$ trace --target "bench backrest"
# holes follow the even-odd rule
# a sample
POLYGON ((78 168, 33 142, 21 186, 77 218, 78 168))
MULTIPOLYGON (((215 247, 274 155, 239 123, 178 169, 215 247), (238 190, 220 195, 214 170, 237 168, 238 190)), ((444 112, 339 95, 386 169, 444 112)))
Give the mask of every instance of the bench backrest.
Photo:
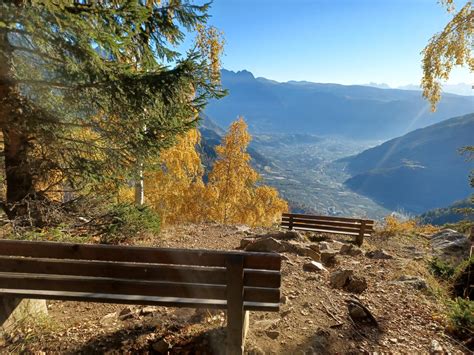
POLYGON ((0 240, 0 289, 35 290, 157 297, 169 298, 169 305, 173 304, 173 298, 187 299, 190 306, 195 299, 196 305, 202 305, 204 300, 209 307, 225 308, 232 292, 239 290, 246 310, 277 310, 279 301, 281 277, 280 273, 281 259, 278 254, 203 250, 120 246, 0 240))
POLYGON ((281 226, 289 229, 300 230, 314 230, 319 232, 338 233, 356 236, 362 235, 363 236, 370 236, 373 231, 374 221, 372 220, 351 218, 327 216, 322 216, 299 214, 284 213, 282 216, 281 226))

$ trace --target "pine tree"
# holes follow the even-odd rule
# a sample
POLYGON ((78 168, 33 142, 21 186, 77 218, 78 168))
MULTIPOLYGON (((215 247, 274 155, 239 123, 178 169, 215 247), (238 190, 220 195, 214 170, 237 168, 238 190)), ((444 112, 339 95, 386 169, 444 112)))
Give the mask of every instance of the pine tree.
POLYGON ((3 135, 6 184, 6 200, 3 207, 10 219, 27 214, 25 199, 45 199, 36 188, 36 181, 51 169, 59 170, 65 181, 74 186, 78 180, 102 181, 119 175, 129 178, 136 172, 137 163, 157 155, 161 149, 172 144, 176 135, 194 126, 198 115, 209 98, 222 96, 215 70, 217 49, 221 43, 214 30, 205 28, 209 4, 196 5, 184 0, 162 1, 156 0, 138 1, 77 1, 73 0, 37 1, 16 0, 0 2, 0 123, 3 135), (198 34, 196 48, 181 56, 175 49, 192 32, 198 34), (33 153, 48 150, 46 159, 33 153), (90 132, 92 136, 81 137, 83 130, 90 132), (202 41, 206 34, 214 41, 202 41))

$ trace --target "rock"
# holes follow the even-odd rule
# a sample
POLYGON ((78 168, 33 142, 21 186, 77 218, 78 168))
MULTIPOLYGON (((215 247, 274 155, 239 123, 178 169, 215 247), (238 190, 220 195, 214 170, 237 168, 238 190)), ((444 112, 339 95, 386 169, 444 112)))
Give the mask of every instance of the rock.
POLYGON ((126 320, 134 317, 134 313, 132 309, 128 307, 126 307, 119 312, 118 317, 121 321, 126 320))
POLYGON ((280 334, 279 331, 273 330, 267 330, 265 333, 269 338, 274 339, 278 338, 280 334))
POLYGON ((378 327, 378 322, 367 307, 361 303, 358 299, 350 299, 346 301, 349 315, 351 319, 355 322, 370 324, 378 327))
POLYGON ((367 257, 373 259, 384 259, 386 260, 391 259, 394 257, 392 256, 381 249, 377 249, 377 250, 367 252, 365 255, 367 257))
POLYGON ((343 255, 358 256, 363 254, 362 250, 359 248, 351 244, 343 244, 339 250, 339 253, 343 255))
POLYGON ((269 237, 270 238, 260 238, 256 239, 251 243, 245 246, 244 250, 248 251, 257 252, 277 252, 279 253, 285 251, 285 248, 280 242, 273 238, 269 237))
POLYGON ((448 229, 443 229, 443 230, 433 235, 432 236, 430 241, 434 256, 445 262, 449 263, 454 266, 456 266, 463 260, 468 258, 469 256, 471 245, 471 241, 464 235, 454 230, 448 229))
POLYGON ((337 270, 330 275, 330 285, 335 288, 342 288, 347 284, 349 280, 353 275, 353 270, 337 270))
POLYGON ((319 251, 330 250, 332 250, 328 242, 323 241, 319 243, 319 251))
POLYGON ((325 250, 320 253, 320 258, 322 263, 326 266, 330 266, 335 265, 337 261, 336 258, 337 252, 330 250, 325 250))
POLYGON ((430 354, 435 354, 437 355, 444 354, 444 350, 443 348, 437 340, 433 339, 431 342, 430 349, 430 354))
POLYGON ((304 251, 304 256, 310 257, 312 259, 317 262, 321 261, 321 254, 318 252, 310 248, 305 248, 304 251))
POLYGON ((319 272, 323 271, 327 272, 327 269, 321 263, 314 261, 310 261, 312 262, 306 263, 303 265, 303 269, 304 271, 313 272, 319 272))
POLYGON ((252 327, 253 328, 257 330, 267 331, 276 329, 280 320, 281 319, 263 319, 265 320, 255 321, 252 327))
POLYGON ((361 293, 366 290, 368 286, 367 282, 365 278, 360 276, 350 276, 349 281, 345 287, 346 290, 353 293, 361 293))
POLYGON ((280 298, 280 303, 282 304, 286 304, 290 301, 289 300, 287 296, 283 296, 283 294, 280 298))
POLYGON ((335 250, 339 250, 343 247, 341 246, 347 245, 343 243, 338 241, 333 241, 331 244, 331 249, 335 250))
POLYGON ((240 245, 240 249, 245 249, 246 246, 254 242, 255 242, 255 238, 245 238, 241 240, 240 245))
POLYGON ((285 241, 291 240, 303 242, 306 240, 304 236, 297 231, 282 231, 280 232, 272 233, 260 235, 257 236, 257 238, 271 238, 282 241, 283 240, 287 240, 285 241))
POLYGON ((426 282, 423 278, 416 276, 406 275, 404 275, 397 279, 398 282, 403 283, 409 285, 418 290, 424 290, 428 289, 427 283, 426 282))
POLYGON ((100 321, 100 324, 104 326, 109 326, 116 322, 117 318, 117 313, 115 312, 105 315, 100 321))
POLYGON ((168 342, 163 339, 160 340, 152 345, 153 350, 154 350, 159 353, 166 354, 171 347, 171 346, 168 342))
POLYGON ((237 231, 242 232, 249 232, 251 228, 249 226, 245 225, 236 225, 235 227, 237 231))
POLYGON ((140 315, 150 315, 156 312, 157 311, 157 307, 153 306, 145 306, 147 307, 143 307, 140 311, 140 315))
POLYGON ((282 245, 284 249, 284 251, 289 253, 296 254, 302 256, 306 256, 306 251, 307 247, 298 242, 292 241, 286 241, 284 240, 280 242, 282 245))

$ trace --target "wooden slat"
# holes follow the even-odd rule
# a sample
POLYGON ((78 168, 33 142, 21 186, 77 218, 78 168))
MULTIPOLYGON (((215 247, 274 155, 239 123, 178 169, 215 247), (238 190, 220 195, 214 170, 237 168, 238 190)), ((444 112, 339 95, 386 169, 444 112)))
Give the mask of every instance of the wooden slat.
POLYGON ((353 228, 341 227, 331 226, 327 226, 316 224, 295 223, 293 225, 293 229, 318 229, 330 231, 337 231, 344 232, 360 234, 359 233, 360 228, 355 229, 353 228))
MULTIPOLYGON (((312 219, 300 218, 294 218, 291 222, 288 218, 284 217, 282 220, 281 224, 284 224, 286 226, 290 226, 291 223, 296 224, 300 223, 309 224, 315 224, 328 226, 332 226, 353 228, 357 230, 359 230, 362 224, 362 222, 352 222, 332 221, 312 219)), ((366 229, 372 229, 373 225, 367 225, 366 223, 366 229)))
MULTIPOLYGON (((228 306, 226 300, 199 299, 164 297, 158 297, 142 296, 111 294, 71 292, 16 289, 0 289, 0 294, 4 296, 9 296, 19 298, 46 299, 69 301, 100 302, 103 303, 129 304, 167 306, 176 307, 211 308, 224 309, 228 306)), ((279 311, 279 303, 244 302, 244 307, 246 310, 261 311, 279 311)))
MULTIPOLYGON (((293 230, 297 230, 308 231, 325 233, 332 234, 340 234, 354 236, 359 235, 359 233, 349 232, 344 232, 336 230, 319 229, 313 228, 302 228, 294 227, 293 230)), ((363 235, 366 237, 370 237, 372 235, 368 233, 367 233, 363 235)))
POLYGON ((0 273, 0 288, 25 289, 51 291, 59 291, 82 292, 112 294, 119 294, 164 297, 197 298, 204 299, 226 299, 226 286, 220 285, 182 284, 167 282, 137 281, 118 279, 112 279, 47 275, 16 274, 0 273))
POLYGON ((292 216, 296 218, 317 219, 321 220, 336 221, 358 222, 364 220, 367 222, 367 226, 369 224, 373 224, 373 220, 364 219, 350 218, 344 217, 324 216, 309 215, 303 214, 298 214, 284 213, 283 212, 282 217, 288 217, 292 216))
POLYGON ((248 287, 244 287, 244 300, 250 302, 276 303, 280 301, 280 289, 270 288, 248 287))
POLYGON ((179 266, 173 265, 147 264, 136 263, 108 262, 73 260, 43 259, 18 257, 0 257, 0 272, 43 274, 98 277, 122 279, 177 282, 186 283, 220 284, 225 285, 226 281, 226 273, 224 268, 212 267, 179 266))
MULTIPOLYGON (((331 222, 305 220, 305 221, 301 220, 297 220, 299 221, 293 221, 292 223, 292 227, 299 226, 299 225, 310 226, 316 227, 337 229, 344 228, 348 231, 352 231, 357 232, 361 229, 361 225, 357 225, 343 224, 338 222, 334 222, 330 224, 329 223, 331 222)), ((282 224, 280 225, 290 228, 290 223, 284 221, 280 223, 282 224)))
POLYGON ((281 284, 281 273, 278 271, 270 271, 248 270, 244 270, 244 286, 249 286, 271 288, 280 288, 281 284))
MULTIPOLYGON (((44 274, 99 277, 137 280, 166 281, 184 283, 217 284, 225 285, 227 280, 226 277, 226 271, 224 268, 183 266, 127 263, 46 259, 7 257, 0 257, 0 272, 44 274)), ((281 283, 281 277, 280 272, 276 271, 257 270, 245 269, 244 284, 247 286, 279 288, 281 283)))
POLYGON ((229 255, 244 255, 244 267, 255 269, 279 270, 281 266, 281 259, 278 254, 229 251, 218 251, 191 249, 168 249, 160 248, 101 245, 63 243, 49 242, 40 242, 5 240, 0 240, 0 255, 9 256, 18 256, 42 258, 63 259, 107 261, 153 263, 179 265, 210 266, 224 267, 226 263, 226 257, 229 255))

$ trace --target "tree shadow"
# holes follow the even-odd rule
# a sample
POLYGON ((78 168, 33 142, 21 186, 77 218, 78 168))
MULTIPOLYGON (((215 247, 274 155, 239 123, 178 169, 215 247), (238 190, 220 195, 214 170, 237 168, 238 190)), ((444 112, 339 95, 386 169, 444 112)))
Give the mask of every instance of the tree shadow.
POLYGON ((72 354, 114 354, 134 353, 132 354, 166 354, 162 346, 155 345, 165 341, 171 345, 168 350, 170 354, 187 354, 185 353, 218 354, 223 353, 225 341, 225 329, 221 327, 203 330, 199 332, 191 334, 186 334, 186 329, 190 325, 178 325, 174 324, 169 326, 161 328, 139 325, 129 328, 121 329, 112 333, 101 334, 92 338, 81 346, 68 352, 72 354))
POLYGON ((335 326, 331 328, 320 328, 315 331, 313 335, 309 336, 303 343, 295 344, 292 348, 288 349, 288 353, 309 354, 358 354, 366 352, 361 344, 365 342, 372 345, 379 343, 380 336, 384 333, 381 328, 367 325, 352 324, 351 322, 346 322, 339 327, 335 326))

